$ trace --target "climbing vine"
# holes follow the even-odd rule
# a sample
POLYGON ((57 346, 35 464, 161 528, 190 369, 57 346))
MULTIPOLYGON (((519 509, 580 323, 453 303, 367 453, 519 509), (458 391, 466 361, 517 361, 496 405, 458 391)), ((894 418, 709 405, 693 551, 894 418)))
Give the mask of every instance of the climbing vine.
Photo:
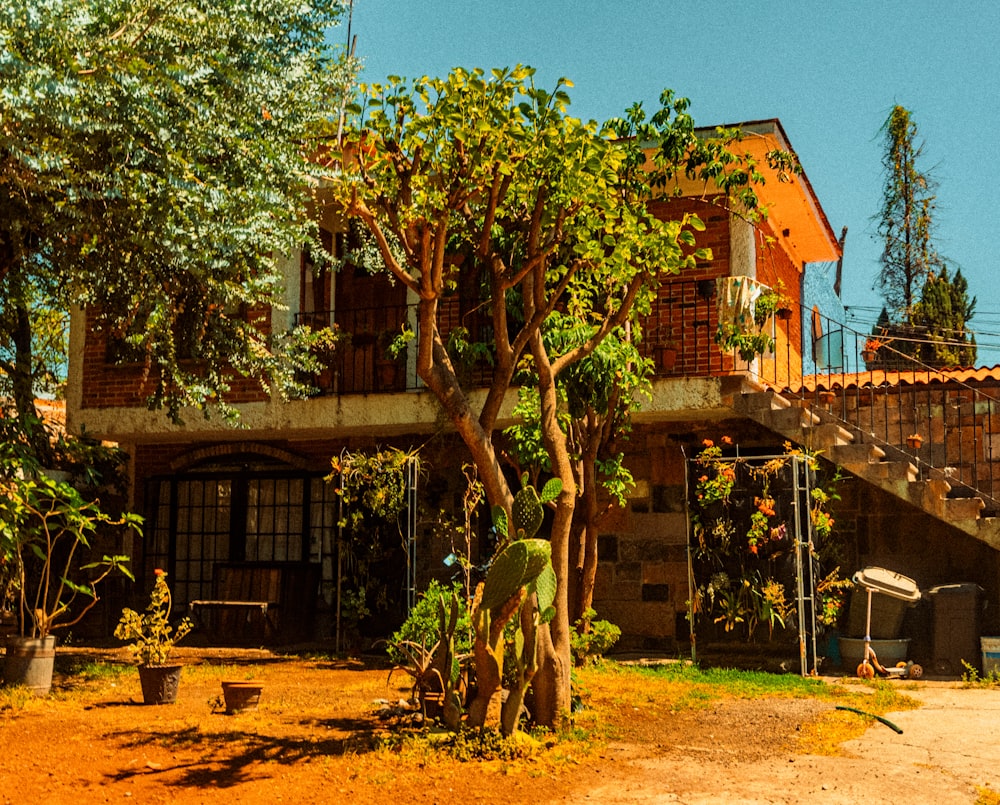
POLYGON ((409 465, 419 462, 416 452, 388 448, 369 453, 345 453, 331 460, 331 471, 326 480, 338 483, 336 491, 342 502, 339 522, 342 537, 339 543, 342 591, 342 615, 349 623, 364 632, 368 625, 372 634, 396 628, 405 616, 403 596, 406 574, 406 535, 402 521, 407 511, 407 479, 409 465))

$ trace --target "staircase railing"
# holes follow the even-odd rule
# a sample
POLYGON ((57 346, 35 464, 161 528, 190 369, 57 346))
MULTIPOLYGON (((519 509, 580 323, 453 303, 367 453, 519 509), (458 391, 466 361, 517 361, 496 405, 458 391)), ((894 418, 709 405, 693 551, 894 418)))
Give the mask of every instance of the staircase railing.
MULTIPOLYGON (((986 504, 988 515, 998 511, 1000 490, 1000 383, 988 370, 937 368, 921 361, 894 345, 892 339, 860 333, 829 317, 801 308, 802 338, 798 351, 792 338, 776 339, 784 348, 785 370, 775 371, 782 359, 760 361, 757 370, 759 380, 781 391, 786 398, 804 401, 827 418, 850 428, 861 440, 897 451, 894 458, 908 457, 924 478, 936 469, 952 486, 952 497, 979 495, 986 504), (796 351, 802 361, 798 374, 793 367, 796 351)), ((778 331, 786 323, 776 322, 778 331)))

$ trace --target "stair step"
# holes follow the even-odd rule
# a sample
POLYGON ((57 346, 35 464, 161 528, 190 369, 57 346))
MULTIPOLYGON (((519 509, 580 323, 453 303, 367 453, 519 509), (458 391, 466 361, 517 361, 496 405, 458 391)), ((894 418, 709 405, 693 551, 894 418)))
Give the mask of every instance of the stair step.
POLYGON ((771 390, 741 395, 738 407, 745 413, 751 416, 755 414, 765 414, 772 411, 786 409, 791 406, 790 402, 771 390))
POLYGON ((940 519, 946 519, 946 496, 951 486, 945 481, 938 478, 909 483, 907 487, 907 497, 910 502, 927 512, 940 519))
POLYGON ((766 413, 766 420, 770 428, 786 435, 793 431, 798 431, 816 426, 820 421, 819 417, 807 409, 796 407, 789 407, 781 409, 773 409, 766 413))
POLYGON ((978 497, 972 498, 944 498, 944 505, 945 516, 948 521, 953 523, 960 520, 976 520, 985 506, 984 501, 978 497))
POLYGON ((875 476, 883 480, 894 481, 905 480, 903 481, 913 482, 917 481, 919 474, 918 467, 912 463, 907 461, 882 461, 872 465, 875 476))
POLYGON ((835 423, 827 423, 813 426, 804 436, 810 447, 814 449, 828 449, 853 443, 855 437, 851 431, 835 423))
POLYGON ((836 463, 847 466, 864 465, 875 463, 884 458, 886 452, 875 444, 851 442, 851 443, 832 445, 831 456, 836 463))

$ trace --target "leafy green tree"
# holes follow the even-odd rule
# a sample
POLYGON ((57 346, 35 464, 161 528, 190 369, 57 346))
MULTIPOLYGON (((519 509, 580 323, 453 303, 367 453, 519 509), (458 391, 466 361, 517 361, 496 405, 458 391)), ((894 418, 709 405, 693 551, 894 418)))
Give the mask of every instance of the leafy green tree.
POLYGON ((570 537, 578 490, 566 432, 560 426, 559 376, 598 348, 604 339, 648 306, 651 289, 659 278, 695 264, 693 229, 702 226, 692 215, 668 221, 658 219, 648 206, 655 193, 668 194, 678 174, 702 178, 724 196, 732 192, 751 213, 757 208, 753 185, 760 175, 757 165, 728 151, 725 141, 698 139, 684 101, 665 91, 658 111, 648 120, 638 104, 604 130, 569 116, 566 80, 550 92, 534 86, 532 69, 520 67, 492 72, 456 70, 444 79, 395 80, 369 87, 346 134, 344 163, 349 169, 335 179, 334 190, 349 214, 360 220, 376 239, 386 270, 418 299, 417 372, 469 449, 490 503, 510 511, 512 498, 493 439, 496 424, 520 360, 530 359, 536 380, 541 439, 553 474, 562 481, 551 530, 552 562, 558 582, 554 620, 539 633, 541 666, 534 680, 535 714, 543 724, 554 725, 570 710, 570 627, 568 609, 570 537), (481 287, 494 341, 493 381, 481 398, 473 392, 449 353, 449 298, 455 288, 481 287), (543 338, 543 325, 557 309, 594 328, 583 342, 553 347, 543 338))
POLYGON ((184 404, 200 405, 227 390, 230 371, 262 375, 278 366, 267 336, 248 323, 245 311, 273 302, 278 279, 274 258, 314 239, 308 215, 311 131, 328 117, 330 101, 349 73, 323 38, 341 9, 335 0, 305 4, 284 0, 13 0, 0 8, 0 291, 0 358, 21 418, 31 417, 33 396, 60 370, 46 350, 38 313, 81 305, 98 312, 98 328, 123 341, 146 365, 155 388, 151 403, 168 405, 173 414, 184 404))

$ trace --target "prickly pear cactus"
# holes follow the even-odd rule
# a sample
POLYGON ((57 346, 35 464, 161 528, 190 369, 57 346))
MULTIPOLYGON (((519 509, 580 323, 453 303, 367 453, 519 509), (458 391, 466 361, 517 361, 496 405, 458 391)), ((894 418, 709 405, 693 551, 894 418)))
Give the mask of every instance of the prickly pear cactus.
POLYGON ((501 606, 516 593, 518 589, 533 582, 550 562, 551 556, 551 546, 549 542, 539 539, 526 539, 512 542, 494 559, 487 574, 484 586, 481 605, 485 610, 494 610, 501 606))
POLYGON ((543 523, 544 512, 541 501, 535 488, 527 485, 519 491, 515 496, 512 507, 512 519, 514 527, 514 532, 517 539, 532 539, 543 523))
POLYGON ((553 606, 556 594, 557 582, 555 572, 550 561, 539 574, 534 582, 533 589, 537 596, 538 608, 541 622, 546 623, 550 621, 555 613, 553 606))

